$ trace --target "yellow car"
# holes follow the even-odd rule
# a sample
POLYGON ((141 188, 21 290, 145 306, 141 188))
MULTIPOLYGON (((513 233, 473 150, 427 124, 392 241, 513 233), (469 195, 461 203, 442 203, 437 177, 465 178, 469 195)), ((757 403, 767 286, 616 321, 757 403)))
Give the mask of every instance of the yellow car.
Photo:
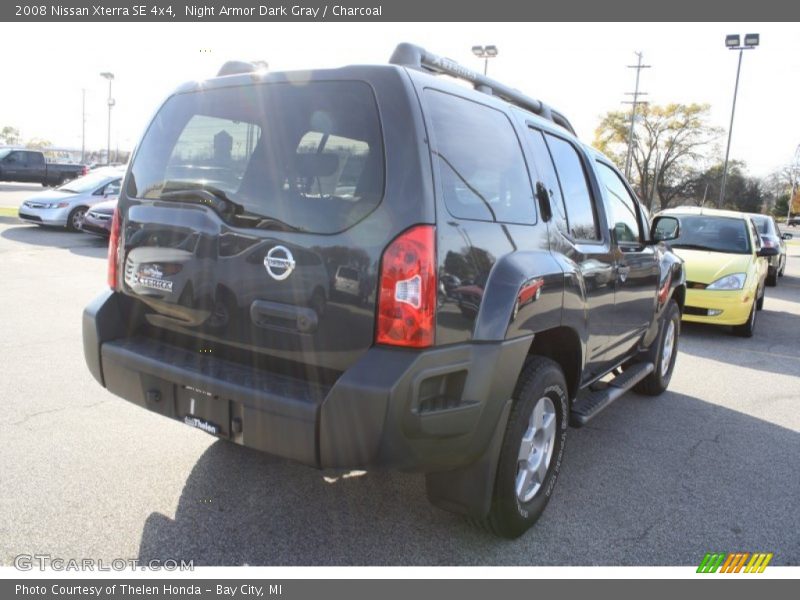
POLYGON ((660 212, 653 220, 656 240, 667 240, 675 253, 685 260, 686 298, 682 317, 684 321, 733 326, 734 333, 747 338, 753 335, 757 313, 763 306, 768 263, 767 258, 778 251, 774 248, 763 247, 757 229, 747 214, 735 212, 695 207, 681 207, 660 212))

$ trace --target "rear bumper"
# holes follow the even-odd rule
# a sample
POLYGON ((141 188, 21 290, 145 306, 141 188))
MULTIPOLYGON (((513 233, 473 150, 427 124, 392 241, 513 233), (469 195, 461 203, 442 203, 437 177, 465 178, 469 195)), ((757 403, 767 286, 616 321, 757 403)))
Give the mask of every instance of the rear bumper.
POLYGON ((691 289, 686 291, 685 306, 682 317, 682 321, 724 325, 740 325, 745 323, 748 319, 756 291, 752 290, 733 291, 729 292, 712 290, 695 290, 691 289), (717 314, 708 314, 708 311, 722 311, 717 314))
POLYGON ((330 387, 252 368, 144 338, 126 338, 120 296, 108 290, 87 307, 83 319, 84 349, 87 364, 94 377, 111 392, 152 411, 216 431, 216 435, 255 449, 317 467, 351 468, 380 465, 406 470, 429 472, 453 469, 472 464, 487 450, 531 343, 531 337, 502 342, 463 344, 418 352, 377 346, 370 349, 330 387))

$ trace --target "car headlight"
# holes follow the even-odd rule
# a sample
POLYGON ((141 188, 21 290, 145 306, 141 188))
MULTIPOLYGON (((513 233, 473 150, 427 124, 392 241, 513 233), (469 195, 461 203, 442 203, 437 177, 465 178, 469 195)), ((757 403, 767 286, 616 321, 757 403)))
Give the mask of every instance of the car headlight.
POLYGON ((730 274, 720 278, 707 286, 706 290, 739 290, 743 289, 746 278, 746 273, 736 273, 734 274, 730 274))
POLYGON ((64 208, 69 206, 69 202, 52 202, 45 205, 46 208, 51 208, 49 209, 58 208, 64 208))

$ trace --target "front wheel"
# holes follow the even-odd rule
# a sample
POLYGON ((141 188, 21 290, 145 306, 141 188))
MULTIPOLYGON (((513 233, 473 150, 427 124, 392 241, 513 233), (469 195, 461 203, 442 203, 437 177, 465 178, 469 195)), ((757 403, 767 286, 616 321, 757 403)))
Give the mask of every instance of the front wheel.
POLYGON ((673 373, 678 351, 681 317, 679 308, 675 300, 671 299, 664 310, 657 338, 647 352, 646 359, 654 364, 654 371, 646 377, 634 387, 635 391, 642 394, 653 396, 659 395, 667 389, 673 373))
POLYGON ((76 232, 81 230, 84 218, 87 210, 86 207, 77 207, 69 213, 66 224, 66 229, 71 232, 76 232))
POLYGON ((499 459, 490 512, 480 523, 496 535, 508 538, 518 538, 535 523, 543 512, 552 494, 559 474, 567 432, 569 399, 565 378, 559 365, 548 358, 533 356, 527 359, 514 394, 514 401, 507 424, 499 459))
POLYGON ((756 302, 754 301, 749 314, 748 319, 744 324, 732 327, 733 332, 736 336, 749 338, 753 336, 756 322, 756 315, 757 313, 756 302))

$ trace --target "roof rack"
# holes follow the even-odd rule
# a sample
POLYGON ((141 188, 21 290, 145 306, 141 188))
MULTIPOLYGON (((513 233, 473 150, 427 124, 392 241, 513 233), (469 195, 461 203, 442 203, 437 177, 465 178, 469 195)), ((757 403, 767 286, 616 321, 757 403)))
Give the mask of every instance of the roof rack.
POLYGON ((268 68, 268 64, 264 61, 243 61, 233 60, 225 62, 219 70, 216 76, 219 77, 237 74, 248 73, 252 73, 262 71, 266 71, 268 68))
POLYGON ((390 59, 389 63, 422 71, 445 74, 471 83, 476 91, 496 96, 549 120, 577 136, 574 129, 566 117, 541 101, 527 96, 516 90, 486 76, 473 71, 450 59, 433 54, 418 46, 408 43, 402 43, 397 46, 390 59))

